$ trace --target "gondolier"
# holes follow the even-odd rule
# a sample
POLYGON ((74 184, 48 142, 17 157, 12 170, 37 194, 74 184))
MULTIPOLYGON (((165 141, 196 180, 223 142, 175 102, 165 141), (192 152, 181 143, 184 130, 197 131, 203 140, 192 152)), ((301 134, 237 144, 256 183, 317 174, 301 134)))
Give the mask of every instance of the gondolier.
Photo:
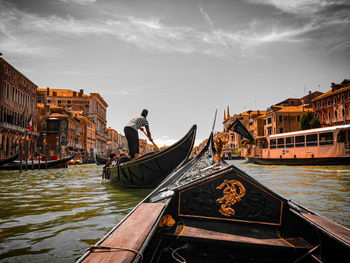
POLYGON ((129 151, 131 159, 139 157, 139 143, 138 128, 142 131, 144 131, 142 127, 146 127, 147 136, 150 141, 153 141, 149 127, 149 124, 147 119, 146 118, 148 114, 148 110, 147 109, 143 109, 141 115, 136 116, 129 121, 125 126, 124 128, 124 132, 128 142, 129 151))

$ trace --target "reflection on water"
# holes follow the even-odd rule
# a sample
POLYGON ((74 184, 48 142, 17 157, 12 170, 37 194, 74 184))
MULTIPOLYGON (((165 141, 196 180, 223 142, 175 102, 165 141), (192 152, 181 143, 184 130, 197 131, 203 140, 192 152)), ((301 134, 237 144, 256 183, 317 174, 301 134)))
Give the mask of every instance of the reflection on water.
MULTIPOLYGON (((1 203, 0 218, 0 262, 72 262, 84 252, 86 248, 95 243, 103 236, 118 222, 140 201, 151 191, 147 190, 119 190, 114 188, 107 182, 101 182, 100 174, 103 166, 89 165, 71 166, 67 169, 56 169, 36 171, 29 171, 20 173, 15 171, 0 171, 0 199, 1 203)), ((349 167, 299 167, 277 166, 261 166, 247 163, 243 161, 231 161, 259 181, 279 194, 337 222, 350 227, 350 172, 349 167)))
POLYGON ((140 201, 151 191, 147 190, 119 190, 112 187, 106 182, 101 182, 101 172, 102 166, 91 165, 71 166, 66 169, 54 169, 35 171, 29 171, 20 173, 15 171, 0 171, 0 199, 1 203, 0 218, 0 262, 72 262, 83 253, 86 248, 95 243, 103 236, 118 222, 140 201))

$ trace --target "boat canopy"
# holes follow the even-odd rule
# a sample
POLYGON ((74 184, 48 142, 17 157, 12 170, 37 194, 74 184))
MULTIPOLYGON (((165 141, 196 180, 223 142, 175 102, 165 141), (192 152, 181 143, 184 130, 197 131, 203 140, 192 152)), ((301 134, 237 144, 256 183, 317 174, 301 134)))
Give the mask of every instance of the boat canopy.
POLYGON ((336 130, 346 129, 350 129, 350 125, 348 124, 346 125, 342 125, 326 127, 313 129, 303 130, 293 132, 283 133, 271 135, 268 138, 270 139, 282 137, 299 135, 306 134, 315 133, 328 132, 332 132, 336 130))

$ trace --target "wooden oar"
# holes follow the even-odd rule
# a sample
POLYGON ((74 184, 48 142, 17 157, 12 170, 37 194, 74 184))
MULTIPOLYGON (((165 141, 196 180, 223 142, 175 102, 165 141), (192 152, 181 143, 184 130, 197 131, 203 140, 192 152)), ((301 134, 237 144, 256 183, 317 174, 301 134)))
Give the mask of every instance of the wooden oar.
POLYGON ((153 140, 154 139, 149 138, 147 134, 144 130, 141 130, 146 136, 153 144, 159 152, 160 150, 160 149, 155 143, 153 140))

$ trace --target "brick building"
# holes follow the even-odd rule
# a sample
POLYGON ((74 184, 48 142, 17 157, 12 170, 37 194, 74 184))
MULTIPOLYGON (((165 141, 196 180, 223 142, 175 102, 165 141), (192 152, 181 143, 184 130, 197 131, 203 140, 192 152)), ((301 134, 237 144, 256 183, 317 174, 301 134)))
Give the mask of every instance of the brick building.
POLYGON ((350 124, 350 79, 344 79, 340 84, 332 83, 331 86, 331 90, 317 97, 312 100, 312 106, 314 113, 315 117, 319 119, 322 127, 346 124, 350 124))
POLYGON ((29 154, 36 152, 36 143, 38 136, 35 125, 37 116, 36 103, 36 94, 37 85, 35 84, 20 72, 4 59, 0 56, 0 157, 6 157, 14 153, 17 146, 23 143, 27 146, 29 154), (24 143, 24 138, 27 131, 28 135, 28 144, 24 143), (30 123, 32 128, 28 128, 30 123))

